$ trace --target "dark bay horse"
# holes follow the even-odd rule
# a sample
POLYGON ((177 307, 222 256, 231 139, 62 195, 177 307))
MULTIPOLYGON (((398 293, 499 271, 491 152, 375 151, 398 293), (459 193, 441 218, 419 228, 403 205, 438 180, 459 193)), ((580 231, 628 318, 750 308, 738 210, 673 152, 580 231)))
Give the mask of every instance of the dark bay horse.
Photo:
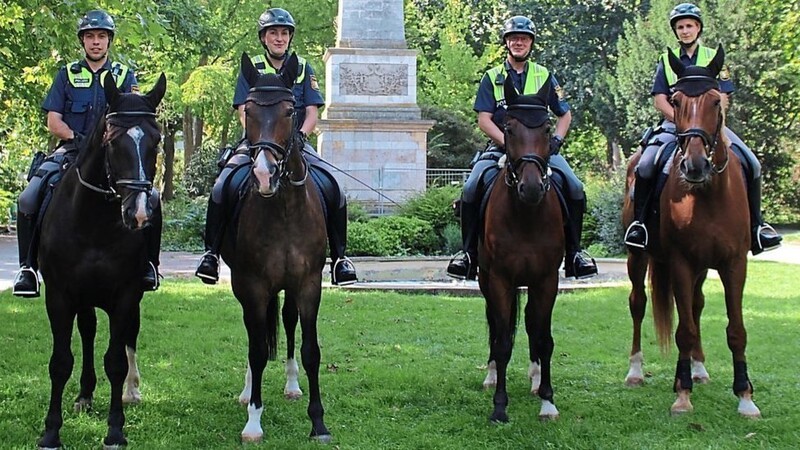
POLYGON ((156 122, 156 109, 166 91, 166 78, 162 74, 152 91, 145 95, 120 93, 110 73, 104 79, 104 88, 109 107, 54 191, 51 204, 43 217, 40 250, 41 273, 45 282, 46 306, 53 338, 53 349, 49 367, 52 389, 44 433, 38 445, 43 448, 61 447, 59 434, 62 423, 62 398, 65 385, 72 372, 74 359, 71 349, 73 323, 77 314, 83 345, 83 369, 76 409, 90 406, 96 381, 93 365, 93 343, 96 326, 94 308, 100 308, 108 314, 110 331, 109 345, 104 357, 104 367, 111 386, 108 433, 103 441, 104 447, 113 448, 127 444, 124 436, 123 383, 128 380, 128 400, 138 400, 138 370, 135 364, 135 344, 139 329, 139 303, 143 296, 141 269, 147 262, 147 251, 142 230, 161 217, 152 204, 158 204, 158 194, 152 185, 155 176, 158 145, 162 136, 156 122))
MULTIPOLYGON (((727 339, 733 358, 733 390, 739 399, 738 412, 747 417, 760 417, 760 411, 752 400, 753 388, 748 376, 745 354, 746 334, 742 314, 742 300, 747 268, 747 253, 750 248, 749 219, 744 177, 741 164, 723 134, 727 96, 720 93, 716 79, 724 63, 724 52, 721 45, 707 67, 685 66, 670 51, 669 64, 678 77, 671 100, 674 107, 678 144, 660 200, 660 215, 652 234, 655 239, 646 252, 638 250, 628 252, 628 271, 632 286, 629 302, 634 325, 631 366, 626 382, 630 385, 642 384, 641 326, 646 306, 645 275, 649 267, 654 320, 660 347, 666 352, 670 346, 674 306, 679 313, 675 339, 679 352, 674 387, 677 397, 671 408, 673 415, 693 410, 690 400, 693 382, 708 380, 700 336, 700 320, 705 301, 702 288, 710 268, 718 272, 724 288, 728 320, 727 339)), ((633 210, 630 195, 634 178, 632 173, 639 158, 633 158, 629 164, 623 218, 626 226, 633 220, 633 210)))
POLYGON ((509 76, 503 88, 508 107, 504 130, 507 162, 491 191, 486 208, 484 235, 479 248, 479 284, 486 301, 486 313, 489 331, 489 373, 484 383, 485 388, 496 384, 493 412, 489 419, 495 422, 507 422, 506 372, 512 351, 520 306, 518 287, 528 287, 528 300, 525 310, 525 324, 529 339, 531 392, 540 396, 542 402, 539 418, 554 419, 558 417, 558 411, 553 402, 550 368, 554 346, 551 330, 551 319, 558 289, 558 273, 565 245, 561 210, 556 192, 550 188, 549 157, 550 124, 547 106, 551 83, 549 77, 536 95, 518 95, 509 76))
POLYGON ((261 388, 263 371, 268 360, 274 360, 277 352, 277 331, 279 324, 279 292, 284 291, 282 314, 287 341, 286 373, 288 378, 284 393, 287 398, 298 398, 301 394, 297 381, 298 367, 294 356, 295 330, 299 318, 302 334, 301 358, 308 378, 310 394, 308 412, 312 425, 310 437, 327 443, 332 438, 322 419, 324 415, 319 386, 320 353, 316 324, 321 298, 321 279, 326 253, 326 229, 324 215, 318 191, 308 176, 308 166, 302 154, 303 142, 296 129, 292 88, 298 72, 298 59, 294 54, 285 62, 280 74, 260 74, 247 55, 243 53, 241 63, 242 74, 252 87, 245 102, 246 136, 255 160, 246 193, 240 202, 241 206, 237 225, 229 228, 221 256, 230 267, 233 293, 241 304, 249 341, 248 368, 240 403, 247 404, 248 420, 241 434, 243 442, 261 441, 263 432, 260 422, 263 409, 261 388))

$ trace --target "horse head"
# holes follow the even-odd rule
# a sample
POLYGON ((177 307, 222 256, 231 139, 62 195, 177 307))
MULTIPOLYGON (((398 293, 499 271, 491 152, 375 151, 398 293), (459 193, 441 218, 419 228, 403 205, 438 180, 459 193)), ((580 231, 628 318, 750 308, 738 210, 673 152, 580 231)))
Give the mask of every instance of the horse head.
POLYGON ((253 170, 254 187, 261 196, 268 197, 275 195, 280 187, 280 180, 285 177, 293 184, 303 184, 305 175, 298 181, 292 180, 291 175, 295 172, 308 170, 302 161, 300 149, 302 142, 295 130, 295 119, 294 98, 292 89, 299 70, 298 58, 294 53, 285 61, 280 71, 276 74, 261 74, 253 65, 249 56, 243 52, 241 62, 241 70, 245 79, 251 87, 245 102, 245 132, 255 159, 253 170))
MULTIPOLYGON (((161 140, 161 133, 156 118, 156 110, 166 91, 166 78, 163 72, 151 91, 144 95, 120 92, 112 75, 108 73, 105 77, 103 84, 108 106, 105 117, 101 120, 94 132, 91 141, 100 143, 104 157, 103 168, 99 170, 105 172, 107 189, 88 182, 81 178, 82 184, 92 190, 108 194, 120 199, 123 224, 130 229, 137 230, 147 226, 159 201, 159 193, 153 186, 156 170, 158 147, 161 140)), ((82 153, 77 162, 79 178, 81 174, 81 162, 88 159, 87 153, 96 153, 90 144, 82 153)))
POLYGON ((528 204, 535 205, 541 202, 550 187, 549 173, 549 153, 550 123, 547 104, 551 88, 551 76, 548 77, 535 95, 519 95, 509 75, 504 82, 504 92, 507 105, 507 112, 504 127, 505 144, 507 159, 505 182, 509 187, 514 188, 520 200, 528 204))
POLYGON ((697 66, 685 66, 672 52, 668 51, 669 64, 679 79, 673 87, 674 91, 670 100, 674 108, 674 119, 678 135, 678 154, 680 158, 679 168, 682 179, 694 186, 704 186, 710 183, 713 174, 720 173, 727 167, 728 159, 727 146, 722 136, 725 120, 723 103, 727 99, 720 93, 717 78, 724 64, 724 50, 720 45, 707 67, 697 66))

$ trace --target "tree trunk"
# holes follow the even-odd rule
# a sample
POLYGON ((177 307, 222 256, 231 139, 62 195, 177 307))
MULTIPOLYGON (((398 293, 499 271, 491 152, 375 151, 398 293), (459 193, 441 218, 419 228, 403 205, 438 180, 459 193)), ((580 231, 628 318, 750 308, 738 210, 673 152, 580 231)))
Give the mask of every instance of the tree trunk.
POLYGON ((190 110, 186 108, 183 115, 183 127, 184 149, 184 175, 188 174, 188 168, 190 167, 192 158, 195 150, 194 143, 194 117, 190 110))
POLYGON ((204 128, 204 120, 199 117, 195 117, 194 138, 194 150, 198 153, 202 151, 203 138, 204 128))
POLYGON ((163 127, 166 132, 164 138, 164 166, 163 181, 164 183, 162 197, 163 201, 168 201, 174 198, 174 178, 175 140, 176 128, 171 126, 167 125, 163 127))
POLYGON ((621 162, 621 149, 619 144, 616 139, 607 139, 607 163, 613 172, 620 166, 621 162))

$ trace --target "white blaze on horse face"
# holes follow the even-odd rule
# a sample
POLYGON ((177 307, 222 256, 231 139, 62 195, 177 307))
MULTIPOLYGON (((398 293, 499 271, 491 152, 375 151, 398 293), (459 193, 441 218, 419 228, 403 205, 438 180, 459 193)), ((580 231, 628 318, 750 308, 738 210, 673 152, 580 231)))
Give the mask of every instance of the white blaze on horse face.
MULTIPOLYGON (((138 181, 147 181, 146 175, 144 170, 142 153, 143 151, 141 143, 145 134, 139 126, 136 126, 129 129, 126 134, 133 140, 135 146, 138 166, 138 181)), ((148 220, 147 211, 147 195, 143 192, 139 192, 136 196, 135 218, 140 228, 144 226, 148 220)))

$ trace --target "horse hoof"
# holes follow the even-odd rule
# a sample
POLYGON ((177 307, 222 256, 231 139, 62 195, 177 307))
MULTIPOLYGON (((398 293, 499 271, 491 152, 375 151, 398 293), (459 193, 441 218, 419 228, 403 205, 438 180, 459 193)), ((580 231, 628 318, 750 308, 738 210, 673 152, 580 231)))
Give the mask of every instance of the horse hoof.
POLYGON ((301 391, 290 391, 288 392, 284 392, 284 398, 287 400, 294 401, 299 399, 303 396, 301 391))
POLYGON ((540 414, 538 417, 541 422, 546 422, 555 421, 560 418, 558 413, 557 413, 553 415, 544 415, 540 414))
POLYGON ((241 396, 238 398, 238 402, 243 406, 248 406, 250 402, 250 398, 246 396, 241 396))
POLYGON ((127 444, 115 444, 111 445, 103 444, 103 447, 102 445, 103 450, 121 450, 125 448, 127 444))
POLYGON ((74 404, 74 413, 82 413, 91 411, 92 407, 92 399, 79 398, 74 404))
POLYGON ((490 417, 489 419, 491 423, 496 424, 504 424, 509 422, 509 420, 508 415, 504 412, 500 412, 502 413, 493 413, 490 417))
POLYGON ((754 419, 761 419, 761 414, 759 409, 752 400, 751 398, 740 398, 738 409, 739 414, 745 418, 754 419))
POLYGON ((489 390, 495 388, 496 388, 496 381, 494 382, 484 382, 483 385, 483 389, 485 390, 489 390))
POLYGON ((672 416, 678 416, 689 413, 693 411, 693 406, 691 405, 687 405, 689 406, 673 406, 670 411, 672 416))
POLYGON ((124 404, 137 404, 141 403, 141 394, 137 393, 125 393, 122 398, 123 405, 124 404))
POLYGON ((321 434, 323 435, 313 436, 310 438, 322 444, 330 444, 332 440, 332 435, 330 434, 321 434))
POLYGON ((707 384, 710 382, 710 378, 707 376, 693 376, 692 379, 694 383, 701 384, 707 384))
POLYGON ((625 381, 625 385, 628 387, 640 387, 644 385, 644 380, 643 378, 633 377, 627 377, 625 381))
POLYGON ((248 434, 242 433, 241 438, 241 442, 244 443, 259 443, 261 442, 263 437, 263 433, 261 434, 248 434))
POLYGON ((530 392, 531 396, 538 396, 538 388, 532 388, 530 392))

